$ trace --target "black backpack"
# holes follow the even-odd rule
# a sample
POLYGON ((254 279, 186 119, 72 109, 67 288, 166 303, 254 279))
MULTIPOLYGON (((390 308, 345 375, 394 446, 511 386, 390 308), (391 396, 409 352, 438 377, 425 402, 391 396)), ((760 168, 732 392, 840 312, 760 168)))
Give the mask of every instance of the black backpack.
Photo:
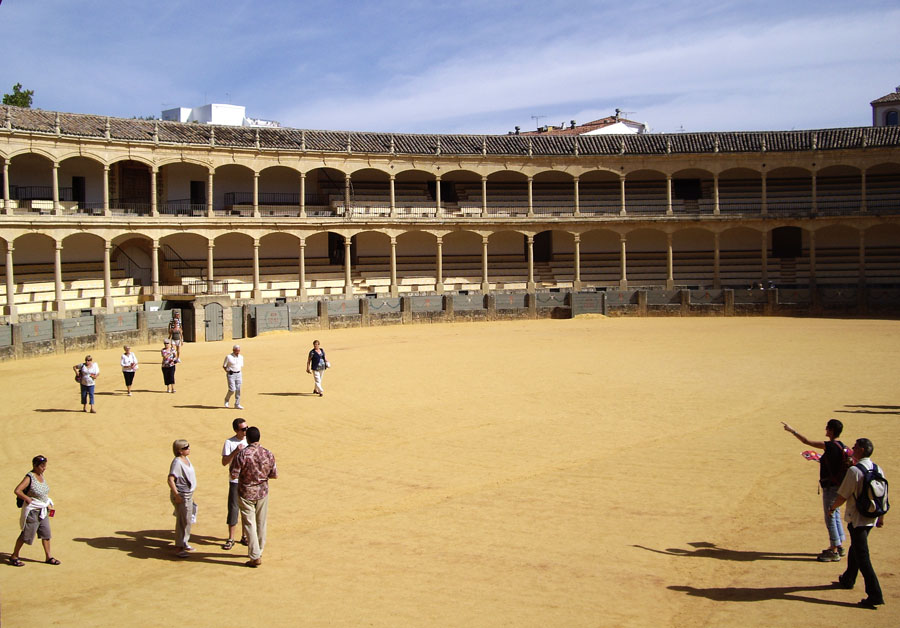
POLYGON ((879 518, 889 511, 888 483, 878 466, 873 464, 873 468, 869 471, 861 464, 854 465, 863 473, 863 481, 861 490, 856 499, 856 507, 860 515, 871 518, 879 518))
MULTIPOLYGON (((28 479, 28 485, 24 488, 23 492, 27 494, 27 491, 30 489, 32 480, 30 474, 26 475, 28 479)), ((16 502, 17 508, 22 508, 24 504, 24 500, 16 496, 16 502)))

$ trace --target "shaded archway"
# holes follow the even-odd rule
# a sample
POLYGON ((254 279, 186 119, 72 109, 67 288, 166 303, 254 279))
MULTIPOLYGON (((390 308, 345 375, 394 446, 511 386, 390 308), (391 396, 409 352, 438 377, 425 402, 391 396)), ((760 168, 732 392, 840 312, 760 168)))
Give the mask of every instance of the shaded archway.
POLYGON ((654 215, 665 214, 667 209, 667 195, 666 178, 663 172, 647 169, 643 169, 627 173, 625 181, 625 204, 626 213, 630 215, 654 215))

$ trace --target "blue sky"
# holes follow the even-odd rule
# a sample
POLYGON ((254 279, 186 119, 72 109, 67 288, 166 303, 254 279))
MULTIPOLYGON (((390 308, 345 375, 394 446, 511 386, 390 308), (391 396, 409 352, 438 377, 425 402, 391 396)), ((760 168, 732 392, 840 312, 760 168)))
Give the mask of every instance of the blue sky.
POLYGON ((790 0, 664 2, 649 0, 625 2, 418 0, 311 2, 304 0, 3 0, 0 6, 0 94, 18 82, 35 91, 35 108, 126 117, 156 115, 164 108, 221 102, 245 105, 249 116, 277 120, 286 126, 318 129, 442 133, 506 133, 517 125, 527 130, 541 124, 591 120, 611 114, 618 107, 657 132, 820 128, 871 125, 870 101, 900 86, 900 8, 894 0, 849 2, 790 0))

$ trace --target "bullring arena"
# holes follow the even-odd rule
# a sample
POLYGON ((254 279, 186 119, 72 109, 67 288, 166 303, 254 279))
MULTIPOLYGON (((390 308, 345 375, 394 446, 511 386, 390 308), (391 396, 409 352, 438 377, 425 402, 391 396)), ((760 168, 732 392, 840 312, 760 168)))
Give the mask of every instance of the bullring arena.
MULTIPOLYGON (((247 619, 278 625, 672 626, 897 624, 897 535, 891 519, 869 541, 888 604, 873 613, 853 606, 863 595, 828 587, 843 565, 816 563, 824 538, 815 468, 779 420, 817 438, 829 416, 844 420, 846 438, 870 437, 890 479, 899 467, 895 371, 900 335, 900 127, 619 136, 450 136, 235 127, 124 119, 8 107, 0 111, 3 192, 0 237, 4 241, 0 365, 5 391, 2 478, 11 490, 37 452, 45 455, 56 508, 53 548, 62 566, 43 565, 39 547, 25 548, 25 568, 2 567, 2 617, 8 625, 158 625, 180 617, 196 625, 238 625, 247 619), (268 544, 261 570, 246 569, 240 549, 222 551, 226 481, 219 455, 236 411, 224 409, 221 362, 235 340, 247 358, 243 415, 278 456, 281 478, 273 482, 268 544), (164 479, 175 438, 190 439, 200 482, 194 556, 180 561, 169 552, 173 523, 164 479), (187 340, 175 395, 162 394, 158 349, 174 309, 182 311, 187 340), (82 414, 70 370, 89 351, 101 365, 97 415, 82 414), (302 369, 313 337, 321 340, 333 364, 320 400, 302 369), (141 361, 134 397, 125 397, 117 365, 122 343, 131 343, 141 361)), ((18 516, 10 498, 6 518, 11 550, 18 516)))
POLYGON ((190 343, 177 372, 177 394, 165 394, 158 366, 158 344, 134 347, 141 362, 132 397, 125 397, 116 347, 93 352, 102 369, 96 415, 81 413, 69 354, 0 363, 5 389, 3 454, 0 473, 9 492, 4 514, 5 551, 12 549, 17 520, 10 490, 37 452, 49 457, 47 476, 57 508, 52 548, 62 565, 45 566, 38 546, 24 548, 22 569, 2 564, 3 625, 158 626, 177 617, 197 626, 747 626, 848 625, 897 626, 900 541, 895 516, 869 538, 887 604, 873 612, 854 607, 863 592, 828 588, 846 563, 817 563, 814 556, 827 544, 814 465, 800 457, 804 448, 778 422, 785 419, 810 437, 819 437, 829 417, 843 420, 847 439, 867 435, 876 445, 874 458, 891 476, 900 468, 896 363, 900 356, 900 324, 894 321, 757 317, 585 318, 394 326, 310 332, 276 332, 245 341, 244 412, 221 408, 226 383, 219 366, 231 342, 190 343), (224 552, 226 475, 218 454, 235 415, 261 427, 263 443, 277 455, 280 477, 271 483, 268 540, 261 569, 246 569, 246 547, 224 552), (174 438, 189 438, 198 475, 199 519, 193 530, 194 555, 182 561, 170 550, 174 521, 165 483, 174 438), (325 375, 325 398, 312 397, 302 358, 314 337, 320 339, 334 367, 325 375))

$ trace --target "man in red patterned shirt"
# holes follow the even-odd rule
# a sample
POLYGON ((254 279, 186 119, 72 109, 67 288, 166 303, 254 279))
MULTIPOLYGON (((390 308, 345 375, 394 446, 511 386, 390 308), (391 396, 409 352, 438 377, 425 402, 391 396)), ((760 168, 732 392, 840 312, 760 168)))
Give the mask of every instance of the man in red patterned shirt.
POLYGON ((268 479, 278 479, 274 454, 259 445, 260 433, 258 427, 249 427, 246 432, 247 446, 238 453, 232 461, 230 469, 232 478, 238 480, 238 496, 244 534, 248 540, 249 560, 246 564, 251 567, 258 567, 261 563, 261 555, 265 545, 267 516, 268 492, 268 479))

